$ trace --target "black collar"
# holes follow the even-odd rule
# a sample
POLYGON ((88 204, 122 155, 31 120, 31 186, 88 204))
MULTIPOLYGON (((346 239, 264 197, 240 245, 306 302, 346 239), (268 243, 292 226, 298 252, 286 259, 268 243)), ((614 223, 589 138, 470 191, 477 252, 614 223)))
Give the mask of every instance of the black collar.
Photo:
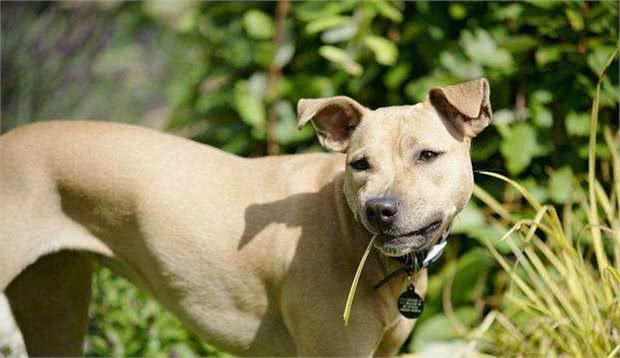
POLYGON ((402 264, 403 266, 389 273, 378 283, 372 288, 378 289, 392 279, 406 272, 410 276, 421 269, 427 267, 441 256, 447 242, 447 234, 446 238, 442 240, 430 248, 430 249, 417 252, 394 258, 402 264))

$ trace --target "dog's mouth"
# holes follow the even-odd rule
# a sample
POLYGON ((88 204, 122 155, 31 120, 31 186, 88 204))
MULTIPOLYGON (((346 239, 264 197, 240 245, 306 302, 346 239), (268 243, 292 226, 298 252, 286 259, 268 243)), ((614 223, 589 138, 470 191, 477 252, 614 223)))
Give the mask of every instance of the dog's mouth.
POLYGON ((388 256, 397 257, 404 256, 412 252, 422 251, 428 249, 438 242, 447 239, 450 232, 451 223, 444 224, 443 220, 435 220, 418 229, 403 234, 393 235, 380 234, 375 247, 381 251, 384 255, 388 256))
POLYGON ((387 237, 388 239, 392 239, 400 237, 415 236, 426 236, 433 233, 439 229, 441 225, 442 221, 443 220, 436 220, 418 230, 414 231, 401 235, 400 235, 393 237, 387 237))

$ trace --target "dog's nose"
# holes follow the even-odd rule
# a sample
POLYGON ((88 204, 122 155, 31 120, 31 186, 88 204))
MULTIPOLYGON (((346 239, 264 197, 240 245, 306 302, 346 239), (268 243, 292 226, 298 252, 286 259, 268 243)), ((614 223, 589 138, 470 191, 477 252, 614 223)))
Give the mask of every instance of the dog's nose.
POLYGON ((370 223, 378 228, 382 229, 392 224, 396 221, 399 203, 397 199, 389 197, 383 197, 379 198, 374 198, 367 201, 366 208, 366 212, 367 218, 370 223))

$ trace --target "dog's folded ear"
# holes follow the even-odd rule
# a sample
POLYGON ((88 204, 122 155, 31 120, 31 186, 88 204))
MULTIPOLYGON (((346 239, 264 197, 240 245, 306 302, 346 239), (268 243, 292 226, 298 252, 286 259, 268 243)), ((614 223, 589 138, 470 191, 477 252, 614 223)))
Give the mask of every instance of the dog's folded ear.
POLYGON ((443 87, 437 87, 430 90, 428 97, 431 103, 438 111, 449 119, 455 127, 461 131, 465 136, 474 137, 478 134, 490 123, 492 115, 490 100, 490 90, 488 80, 483 78, 471 81, 455 85, 443 87))
POLYGON ((345 96, 332 97, 315 99, 301 99, 298 103, 297 107, 298 117, 298 128, 300 129, 311 120, 316 131, 320 144, 327 149, 335 151, 346 151, 351 134, 360 121, 364 114, 368 109, 352 99, 345 96))

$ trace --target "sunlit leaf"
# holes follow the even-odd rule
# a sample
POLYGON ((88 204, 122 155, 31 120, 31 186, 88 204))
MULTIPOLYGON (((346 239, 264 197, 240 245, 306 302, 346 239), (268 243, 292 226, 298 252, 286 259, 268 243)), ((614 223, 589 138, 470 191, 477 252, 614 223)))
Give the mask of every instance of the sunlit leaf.
POLYGON ((467 80, 474 78, 478 78, 483 76, 483 70, 479 63, 473 62, 469 60, 459 53, 457 53, 450 51, 443 51, 440 56, 439 61, 451 74, 460 79, 467 80))
POLYGON ((605 62, 609 57, 613 51, 616 51, 616 48, 609 46, 601 46, 599 47, 595 47, 591 53, 587 57, 587 63, 594 73, 598 74, 604 66, 605 62))
POLYGON ((273 33, 273 22, 270 16, 263 12, 255 9, 251 9, 246 12, 243 17, 243 24, 246 31, 253 38, 262 40, 271 38, 273 33))
POLYGON ((509 171, 513 175, 518 174, 525 170, 531 162, 533 158, 544 153, 544 149, 538 141, 534 128, 526 124, 518 124, 510 128, 508 135, 503 140, 500 145, 500 149, 502 154, 506 160, 506 165, 509 171))
POLYGON ((530 108, 530 116, 535 124, 539 127, 544 128, 548 128, 552 127, 553 123, 553 115, 551 110, 543 105, 533 104, 530 108))
POLYGON ((476 61, 480 64, 505 70, 509 70, 513 65, 511 54, 507 51, 498 47, 495 41, 487 31, 481 28, 479 28, 474 31, 464 31, 461 36, 460 42, 468 57, 476 61))
POLYGON ((571 26, 573 30, 578 31, 579 31, 583 30, 584 26, 584 20, 582 14, 576 10, 572 8, 567 8, 565 12, 571 26))
POLYGON ((306 32, 311 35, 317 33, 333 28, 338 27, 352 23, 352 18, 345 16, 329 16, 331 17, 321 18, 317 19, 311 22, 306 25, 306 32))
MULTIPOLYGON (((448 341, 459 337, 458 333, 448 318, 443 314, 437 314, 416 327, 416 339, 411 342, 411 351, 421 351, 427 347, 433 342, 442 341, 448 341)), ((459 308, 455 313, 456 317, 462 325, 469 326, 475 321, 477 314, 474 308, 468 307, 459 308)))
POLYGON ((397 23, 402 21, 403 17, 401 11, 393 5, 389 1, 381 0, 371 2, 375 7, 379 13, 381 15, 397 23))
POLYGON ((561 47, 557 46, 544 46, 546 47, 541 47, 536 51, 535 55, 536 63, 540 66, 544 66, 549 63, 557 61, 561 59, 562 53, 561 47))
POLYGON ((567 166, 565 166, 553 172, 550 177, 549 184, 549 194, 552 200, 558 203, 564 203, 570 198, 574 191, 572 187, 574 185, 573 178, 573 174, 571 168, 567 166))
POLYGON ((382 37, 376 36, 368 36, 364 39, 366 46, 372 50, 378 63, 385 65, 391 65, 397 60, 398 56, 398 49, 395 44, 388 40, 382 37))
POLYGON ((452 19, 461 20, 467 16, 467 9, 463 4, 459 3, 451 3, 448 9, 449 9, 449 13, 452 19))
POLYGON ((308 125, 299 130, 297 126, 297 115, 291 103, 287 101, 280 101, 275 106, 278 120, 275 133, 276 140, 281 144, 288 145, 307 140, 315 135, 312 126, 308 125))
POLYGON ((348 52, 337 47, 331 46, 322 46, 319 50, 319 54, 330 61, 337 64, 342 68, 349 73, 353 75, 357 75, 361 74, 362 70, 361 65, 353 60, 348 52))
POLYGON ((352 22, 347 23, 347 24, 337 27, 331 29, 324 32, 320 39, 326 43, 333 43, 345 41, 350 40, 358 33, 359 28, 358 24, 352 22))
POLYGON ((260 130, 264 128, 266 119, 266 114, 264 105, 261 98, 251 92, 249 82, 238 82, 234 90, 234 104, 237 111, 243 121, 251 126, 260 130))
POLYGON ((584 112, 579 112, 571 111, 567 114, 565 122, 566 130, 569 135, 580 136, 586 137, 589 133, 589 125, 590 127, 589 118, 589 114, 584 112))
POLYGON ((388 71, 384 78, 384 82, 387 87, 391 88, 395 88, 401 85, 407 78, 411 70, 411 65, 407 63, 402 63, 391 67, 388 71))

